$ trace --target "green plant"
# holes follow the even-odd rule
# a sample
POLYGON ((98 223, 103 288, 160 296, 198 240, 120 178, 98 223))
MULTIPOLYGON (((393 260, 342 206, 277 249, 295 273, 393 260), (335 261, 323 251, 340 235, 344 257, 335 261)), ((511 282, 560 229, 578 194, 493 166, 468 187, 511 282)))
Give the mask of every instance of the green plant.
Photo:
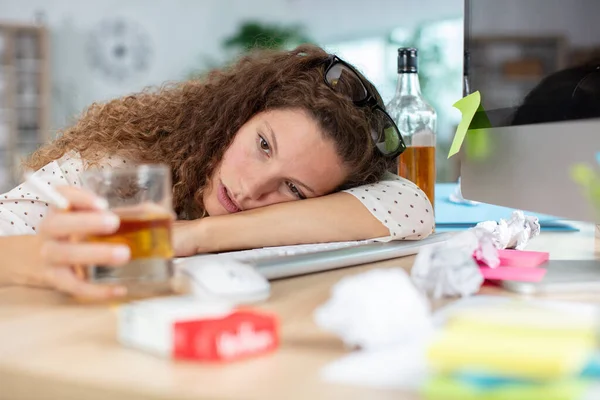
POLYGON ((272 24, 262 24, 258 22, 246 22, 241 25, 236 33, 228 38, 223 43, 224 49, 232 49, 244 53, 256 48, 261 48, 282 49, 296 46, 300 44, 310 42, 310 39, 305 35, 301 26, 280 26, 272 24))
POLYGON ((573 166, 570 171, 571 177, 581 188, 581 189, 590 202, 597 215, 600 215, 600 171, 582 163, 573 166))
POLYGON ((221 45, 226 54, 225 61, 217 61, 213 58, 204 56, 203 61, 204 67, 198 70, 192 71, 187 78, 199 78, 211 70, 225 66, 234 61, 241 55, 255 49, 286 49, 295 47, 303 43, 312 43, 311 39, 304 33, 303 27, 299 25, 289 26, 262 23, 254 21, 250 21, 242 23, 235 33, 224 40, 221 45))

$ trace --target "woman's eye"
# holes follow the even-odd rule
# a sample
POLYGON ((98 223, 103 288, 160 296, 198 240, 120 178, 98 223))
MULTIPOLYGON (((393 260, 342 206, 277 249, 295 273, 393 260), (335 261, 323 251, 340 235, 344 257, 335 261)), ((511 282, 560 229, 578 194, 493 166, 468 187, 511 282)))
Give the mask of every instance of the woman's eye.
POLYGON ((259 143, 261 150, 265 152, 266 154, 270 154, 271 151, 269 143, 261 136, 259 134, 259 143))
POLYGON ((290 182, 287 183, 287 184, 290 190, 294 195, 300 199, 304 199, 306 198, 294 184, 290 182))

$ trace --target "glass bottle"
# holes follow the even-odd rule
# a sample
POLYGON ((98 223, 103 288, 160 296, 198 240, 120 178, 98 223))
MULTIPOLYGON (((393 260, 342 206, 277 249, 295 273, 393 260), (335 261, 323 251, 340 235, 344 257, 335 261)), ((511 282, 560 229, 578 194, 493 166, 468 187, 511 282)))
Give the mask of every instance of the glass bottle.
POLYGON ((418 71, 418 53, 416 48, 398 48, 398 81, 396 93, 386 107, 389 113, 396 123, 405 141, 407 147, 398 160, 398 175, 410 180, 423 190, 433 205, 435 200, 436 162, 436 138, 437 114, 433 107, 424 99, 421 92, 418 71))
POLYGON ((470 91, 470 53, 467 51, 465 51, 464 56, 463 77, 463 97, 464 97, 468 96, 471 92, 470 91))

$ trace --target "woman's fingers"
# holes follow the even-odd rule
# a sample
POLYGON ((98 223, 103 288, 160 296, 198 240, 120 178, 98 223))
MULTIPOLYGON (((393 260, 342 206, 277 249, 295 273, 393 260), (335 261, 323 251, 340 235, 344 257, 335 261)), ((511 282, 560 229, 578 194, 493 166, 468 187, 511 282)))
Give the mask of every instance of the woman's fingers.
POLYGON ((81 281, 69 268, 54 268, 50 270, 50 275, 49 279, 52 285, 59 291, 73 295, 77 297, 89 299, 106 299, 114 297, 120 297, 126 295, 126 288, 119 286, 106 286, 96 285, 81 281))
POLYGON ((58 186, 57 189, 61 195, 67 199, 72 210, 108 210, 108 205, 105 199, 100 198, 89 192, 80 188, 78 188, 67 186, 58 186))
POLYGON ((82 189, 65 186, 61 186, 56 188, 67 200, 69 204, 69 211, 53 209, 42 222, 39 228, 39 233, 48 238, 55 239, 60 239, 80 236, 95 235, 101 235, 114 233, 118 229, 120 222, 118 216, 108 211, 106 201, 82 189))
POLYGON ((48 241, 42 245, 42 257, 50 266, 91 265, 99 264, 107 266, 121 266, 128 262, 131 256, 129 247, 124 245, 115 245, 95 243, 77 242, 48 241))
POLYGON ((46 237, 55 238, 62 238, 72 236, 102 235, 114 233, 120 225, 120 221, 117 215, 108 212, 90 211, 72 212, 52 211, 44 220, 40 226, 40 233, 46 237))
POLYGON ((105 299, 126 294, 126 290, 123 286, 116 287, 97 285, 84 281, 74 273, 73 266, 101 265, 105 266, 116 267, 126 264, 131 258, 130 248, 126 245, 92 242, 85 241, 85 237, 99 235, 108 235, 117 231, 120 224, 118 216, 108 211, 108 206, 106 201, 80 188, 62 186, 57 188, 59 192, 67 201, 69 205, 68 210, 61 210, 53 209, 44 219, 40 225, 39 232, 43 239, 43 243, 40 250, 45 269, 43 275, 48 284, 60 291, 82 298, 95 299, 105 299))

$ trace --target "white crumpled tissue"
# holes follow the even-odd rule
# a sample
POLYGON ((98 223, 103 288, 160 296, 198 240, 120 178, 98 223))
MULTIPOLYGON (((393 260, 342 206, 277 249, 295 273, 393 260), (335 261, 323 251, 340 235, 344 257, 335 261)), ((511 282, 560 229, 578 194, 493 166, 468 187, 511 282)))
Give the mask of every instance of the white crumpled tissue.
POLYGON ((498 267, 500 263, 497 250, 511 248, 522 250, 528 244, 529 240, 540 233, 540 224, 536 217, 525 216, 522 211, 516 210, 508 220, 488 221, 480 223, 475 227, 456 235, 444 243, 434 246, 425 247, 420 250, 415 260, 411 273, 412 278, 416 286, 428 295, 436 299, 446 296, 467 296, 478 292, 484 280, 479 268, 478 262, 493 268, 498 267))
POLYGON ((377 269, 341 279, 333 288, 330 299, 316 310, 314 316, 316 324, 321 328, 340 336, 347 347, 374 349, 408 341, 431 333, 433 329, 430 304, 427 296, 437 299, 446 296, 467 296, 477 293, 484 281, 478 262, 493 268, 499 266, 498 249, 510 248, 523 249, 531 238, 539 234, 540 226, 536 217, 527 217, 520 211, 515 211, 509 220, 487 221, 452 237, 444 243, 423 247, 417 255, 410 276, 401 268, 387 269, 377 269))
POLYGON ((425 247, 420 250, 415 260, 411 273, 412 280, 417 287, 432 298, 437 299, 447 296, 467 296, 478 292, 484 280, 483 276, 480 271, 476 259, 481 261, 491 267, 497 267, 499 263, 498 255, 490 234, 483 230, 473 228, 456 235, 444 243, 438 245, 425 247))
POLYGON ((331 296, 328 301, 316 309, 314 316, 315 322, 321 329, 338 335, 349 348, 371 349, 384 348, 392 344, 401 343, 432 332, 431 308, 428 300, 413 284, 407 273, 400 267, 390 269, 377 269, 356 275, 343 278, 332 288, 331 296))
POLYGON ((507 221, 501 218, 499 222, 493 221, 487 221, 477 224, 476 228, 484 229, 492 234, 495 246, 499 249, 512 249, 523 250, 531 239, 540 234, 540 225, 537 217, 525 216, 523 212, 519 210, 515 210, 507 221))

